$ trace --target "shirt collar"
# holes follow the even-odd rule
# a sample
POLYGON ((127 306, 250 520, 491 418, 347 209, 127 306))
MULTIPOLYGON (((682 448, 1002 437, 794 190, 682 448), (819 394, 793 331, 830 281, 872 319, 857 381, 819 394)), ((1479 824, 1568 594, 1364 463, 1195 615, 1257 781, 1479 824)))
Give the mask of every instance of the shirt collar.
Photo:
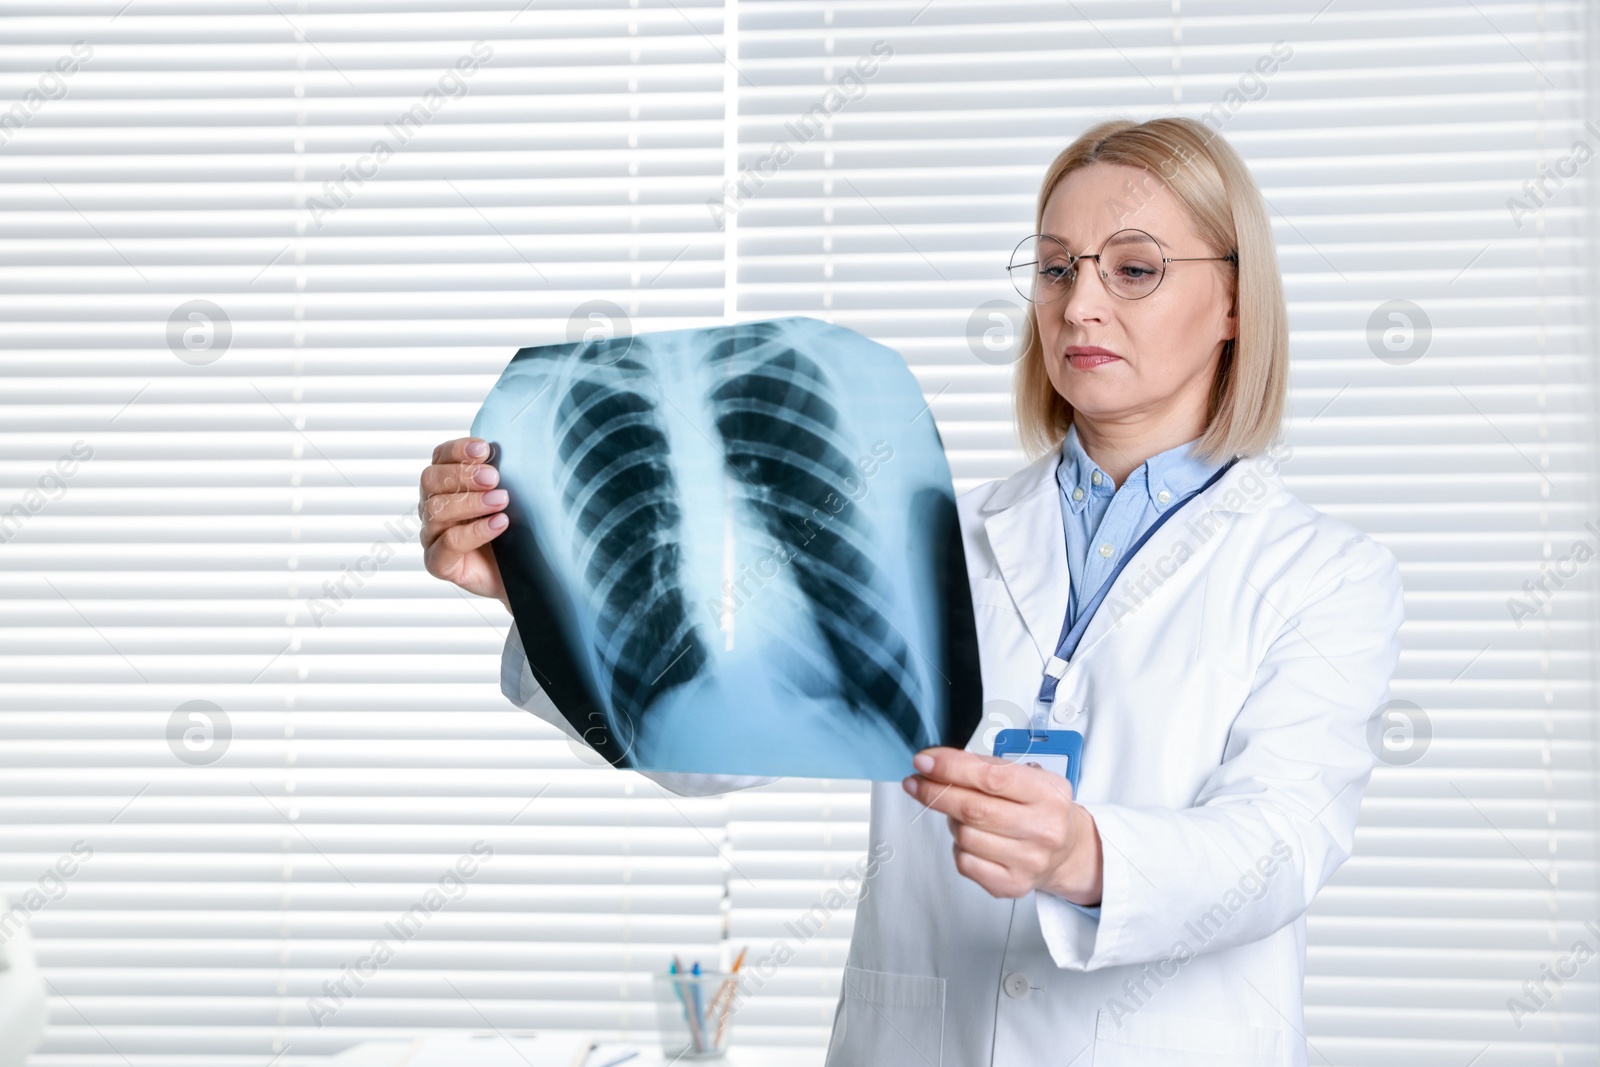
MULTIPOLYGON (((1125 484, 1139 485, 1157 511, 1163 511, 1201 485, 1222 466, 1225 460, 1206 462, 1190 454, 1199 437, 1152 456, 1129 476, 1125 484)), ((1071 425, 1063 441, 1061 461, 1057 468, 1057 481, 1066 502, 1076 514, 1087 506, 1091 494, 1098 493, 1107 498, 1113 494, 1112 480, 1083 449, 1075 425, 1071 425), (1094 482, 1096 474, 1100 477, 1099 485, 1094 482)))

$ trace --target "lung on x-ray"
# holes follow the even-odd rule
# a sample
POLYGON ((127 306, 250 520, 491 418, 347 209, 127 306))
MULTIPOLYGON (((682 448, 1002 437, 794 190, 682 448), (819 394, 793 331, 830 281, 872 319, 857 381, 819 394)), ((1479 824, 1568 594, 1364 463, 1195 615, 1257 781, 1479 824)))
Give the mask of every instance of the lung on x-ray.
POLYGON ((516 353, 473 422, 472 433, 489 441, 510 500, 508 529, 492 544, 534 678, 577 732, 613 765, 646 770, 890 780, 912 773, 911 755, 930 744, 964 747, 982 717, 978 650, 948 461, 918 385, 897 352, 848 329, 802 317, 528 347, 516 353))

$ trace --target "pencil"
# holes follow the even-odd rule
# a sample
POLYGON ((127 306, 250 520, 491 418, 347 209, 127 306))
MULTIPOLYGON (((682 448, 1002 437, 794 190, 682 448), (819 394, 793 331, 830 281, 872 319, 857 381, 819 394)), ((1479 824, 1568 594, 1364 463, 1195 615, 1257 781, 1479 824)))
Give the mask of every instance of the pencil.
POLYGON ((715 1047, 720 1049, 731 1014, 731 1005, 737 980, 732 975, 736 975, 740 969, 747 953, 747 945, 739 954, 732 967, 729 978, 725 980, 718 994, 719 999, 726 993, 726 999, 720 1012, 715 1037, 715 1047))
MULTIPOLYGON (((699 962, 695 961, 691 968, 691 975, 694 979, 690 988, 697 1024, 703 1027, 706 1017, 701 979, 702 972, 699 962)), ((703 1045, 698 1051, 706 1051, 703 1045)))
MULTIPOLYGON (((713 1009, 726 993, 731 996, 732 988, 736 984, 736 980, 730 977, 720 984, 718 991, 712 1002, 713 1009)), ((729 974, 736 974, 742 965, 747 951, 747 947, 737 956, 729 974)))

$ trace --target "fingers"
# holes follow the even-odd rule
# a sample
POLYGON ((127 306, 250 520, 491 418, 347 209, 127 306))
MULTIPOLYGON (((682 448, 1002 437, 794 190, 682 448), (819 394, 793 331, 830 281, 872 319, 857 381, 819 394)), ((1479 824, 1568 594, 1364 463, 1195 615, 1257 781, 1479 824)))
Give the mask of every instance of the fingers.
POLYGON ((1042 843, 1020 841, 959 824, 952 824, 952 852, 958 872, 978 882, 994 896, 1019 896, 1035 887, 1041 875, 1053 866, 1054 860, 1048 848, 1042 843))
POLYGON ((455 557, 474 551, 500 535, 508 525, 508 518, 502 513, 496 513, 486 517, 450 526, 444 529, 424 550, 429 572, 439 575, 435 568, 443 569, 444 557, 455 557))
POLYGON ((961 822, 952 817, 946 819, 956 848, 1007 868, 1031 870, 1042 869, 1049 859, 1049 852, 1042 840, 1034 839, 1021 840, 961 822))
POLYGON ((1022 803, 1039 800, 1051 794, 1058 796, 1064 791, 1070 796, 1070 787, 1062 777, 1042 769, 949 747, 935 747, 921 751, 914 760, 922 777, 931 781, 953 785, 1022 803))
POLYGON ((471 491, 484 491, 499 485, 499 475, 496 468, 486 463, 446 463, 430 465, 423 470, 420 481, 420 499, 425 501, 429 496, 471 491))
POLYGON ((927 807, 951 817, 964 824, 981 828, 1012 837, 1026 836, 1029 830, 1028 806, 1005 798, 945 782, 927 780, 918 775, 904 779, 905 790, 927 807))
POLYGON ((953 845, 954 862, 958 873, 975 882, 994 898, 1015 898, 1023 896, 1032 888, 1010 868, 953 845))
POLYGON ((476 463, 488 459, 490 452, 489 444, 481 438, 465 437, 450 440, 439 445, 434 450, 431 462, 436 465, 449 464, 476 463))
MULTIPOLYGON (((501 488, 483 492, 451 493, 428 496, 419 507, 419 516, 425 520, 420 535, 423 546, 428 547, 449 529, 470 520, 491 516, 503 511, 509 502, 509 493, 501 488)), ((501 525, 487 527, 496 534, 505 527, 501 525)))
POLYGON ((491 446, 481 438, 464 437, 444 442, 434 449, 430 465, 423 469, 419 485, 419 502, 425 504, 429 496, 489 490, 498 485, 499 473, 490 462, 491 446))
POLYGON ((454 566, 454 557, 474 550, 498 536, 509 523, 502 512, 509 502, 508 492, 498 487, 498 471, 486 461, 492 449, 483 439, 467 437, 444 442, 434 449, 431 463, 420 476, 418 514, 424 523, 420 536, 431 574, 454 566))

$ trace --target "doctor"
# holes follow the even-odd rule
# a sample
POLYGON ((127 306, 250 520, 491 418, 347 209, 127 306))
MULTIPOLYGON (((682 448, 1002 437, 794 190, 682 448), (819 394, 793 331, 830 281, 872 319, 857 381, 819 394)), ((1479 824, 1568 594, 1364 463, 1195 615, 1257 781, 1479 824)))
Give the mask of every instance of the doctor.
MULTIPOLYGON (((926 749, 904 783, 873 783, 870 836, 875 864, 862 891, 827 1060, 829 1066, 1275 1067, 1307 1063, 1302 1006, 1306 908, 1351 850, 1360 799, 1376 758, 1367 733, 1398 659, 1403 592, 1394 555, 1354 528, 1304 505, 1281 484, 1278 436, 1287 380, 1286 314, 1267 214, 1247 168, 1221 137, 1190 119, 1102 122, 1067 147, 1045 172, 1033 236, 1011 261, 1029 320, 1013 385, 1021 440, 1042 456, 1012 476, 966 492, 958 502, 980 642, 985 709, 991 720, 966 749, 926 749), (1059 775, 987 757, 995 727, 1032 725, 1084 734, 1080 796, 1059 775), (1090 622, 1069 657, 1059 638, 1087 604, 1090 622), (1098 609, 1092 598, 1122 564, 1098 609)), ((441 444, 421 479, 428 571, 478 594, 506 599, 488 544, 505 526, 505 501, 481 440, 441 444)), ((514 629, 507 642, 501 686, 513 701, 572 731, 533 682, 514 629)), ((684 795, 742 787, 762 780, 651 774, 684 795)))

